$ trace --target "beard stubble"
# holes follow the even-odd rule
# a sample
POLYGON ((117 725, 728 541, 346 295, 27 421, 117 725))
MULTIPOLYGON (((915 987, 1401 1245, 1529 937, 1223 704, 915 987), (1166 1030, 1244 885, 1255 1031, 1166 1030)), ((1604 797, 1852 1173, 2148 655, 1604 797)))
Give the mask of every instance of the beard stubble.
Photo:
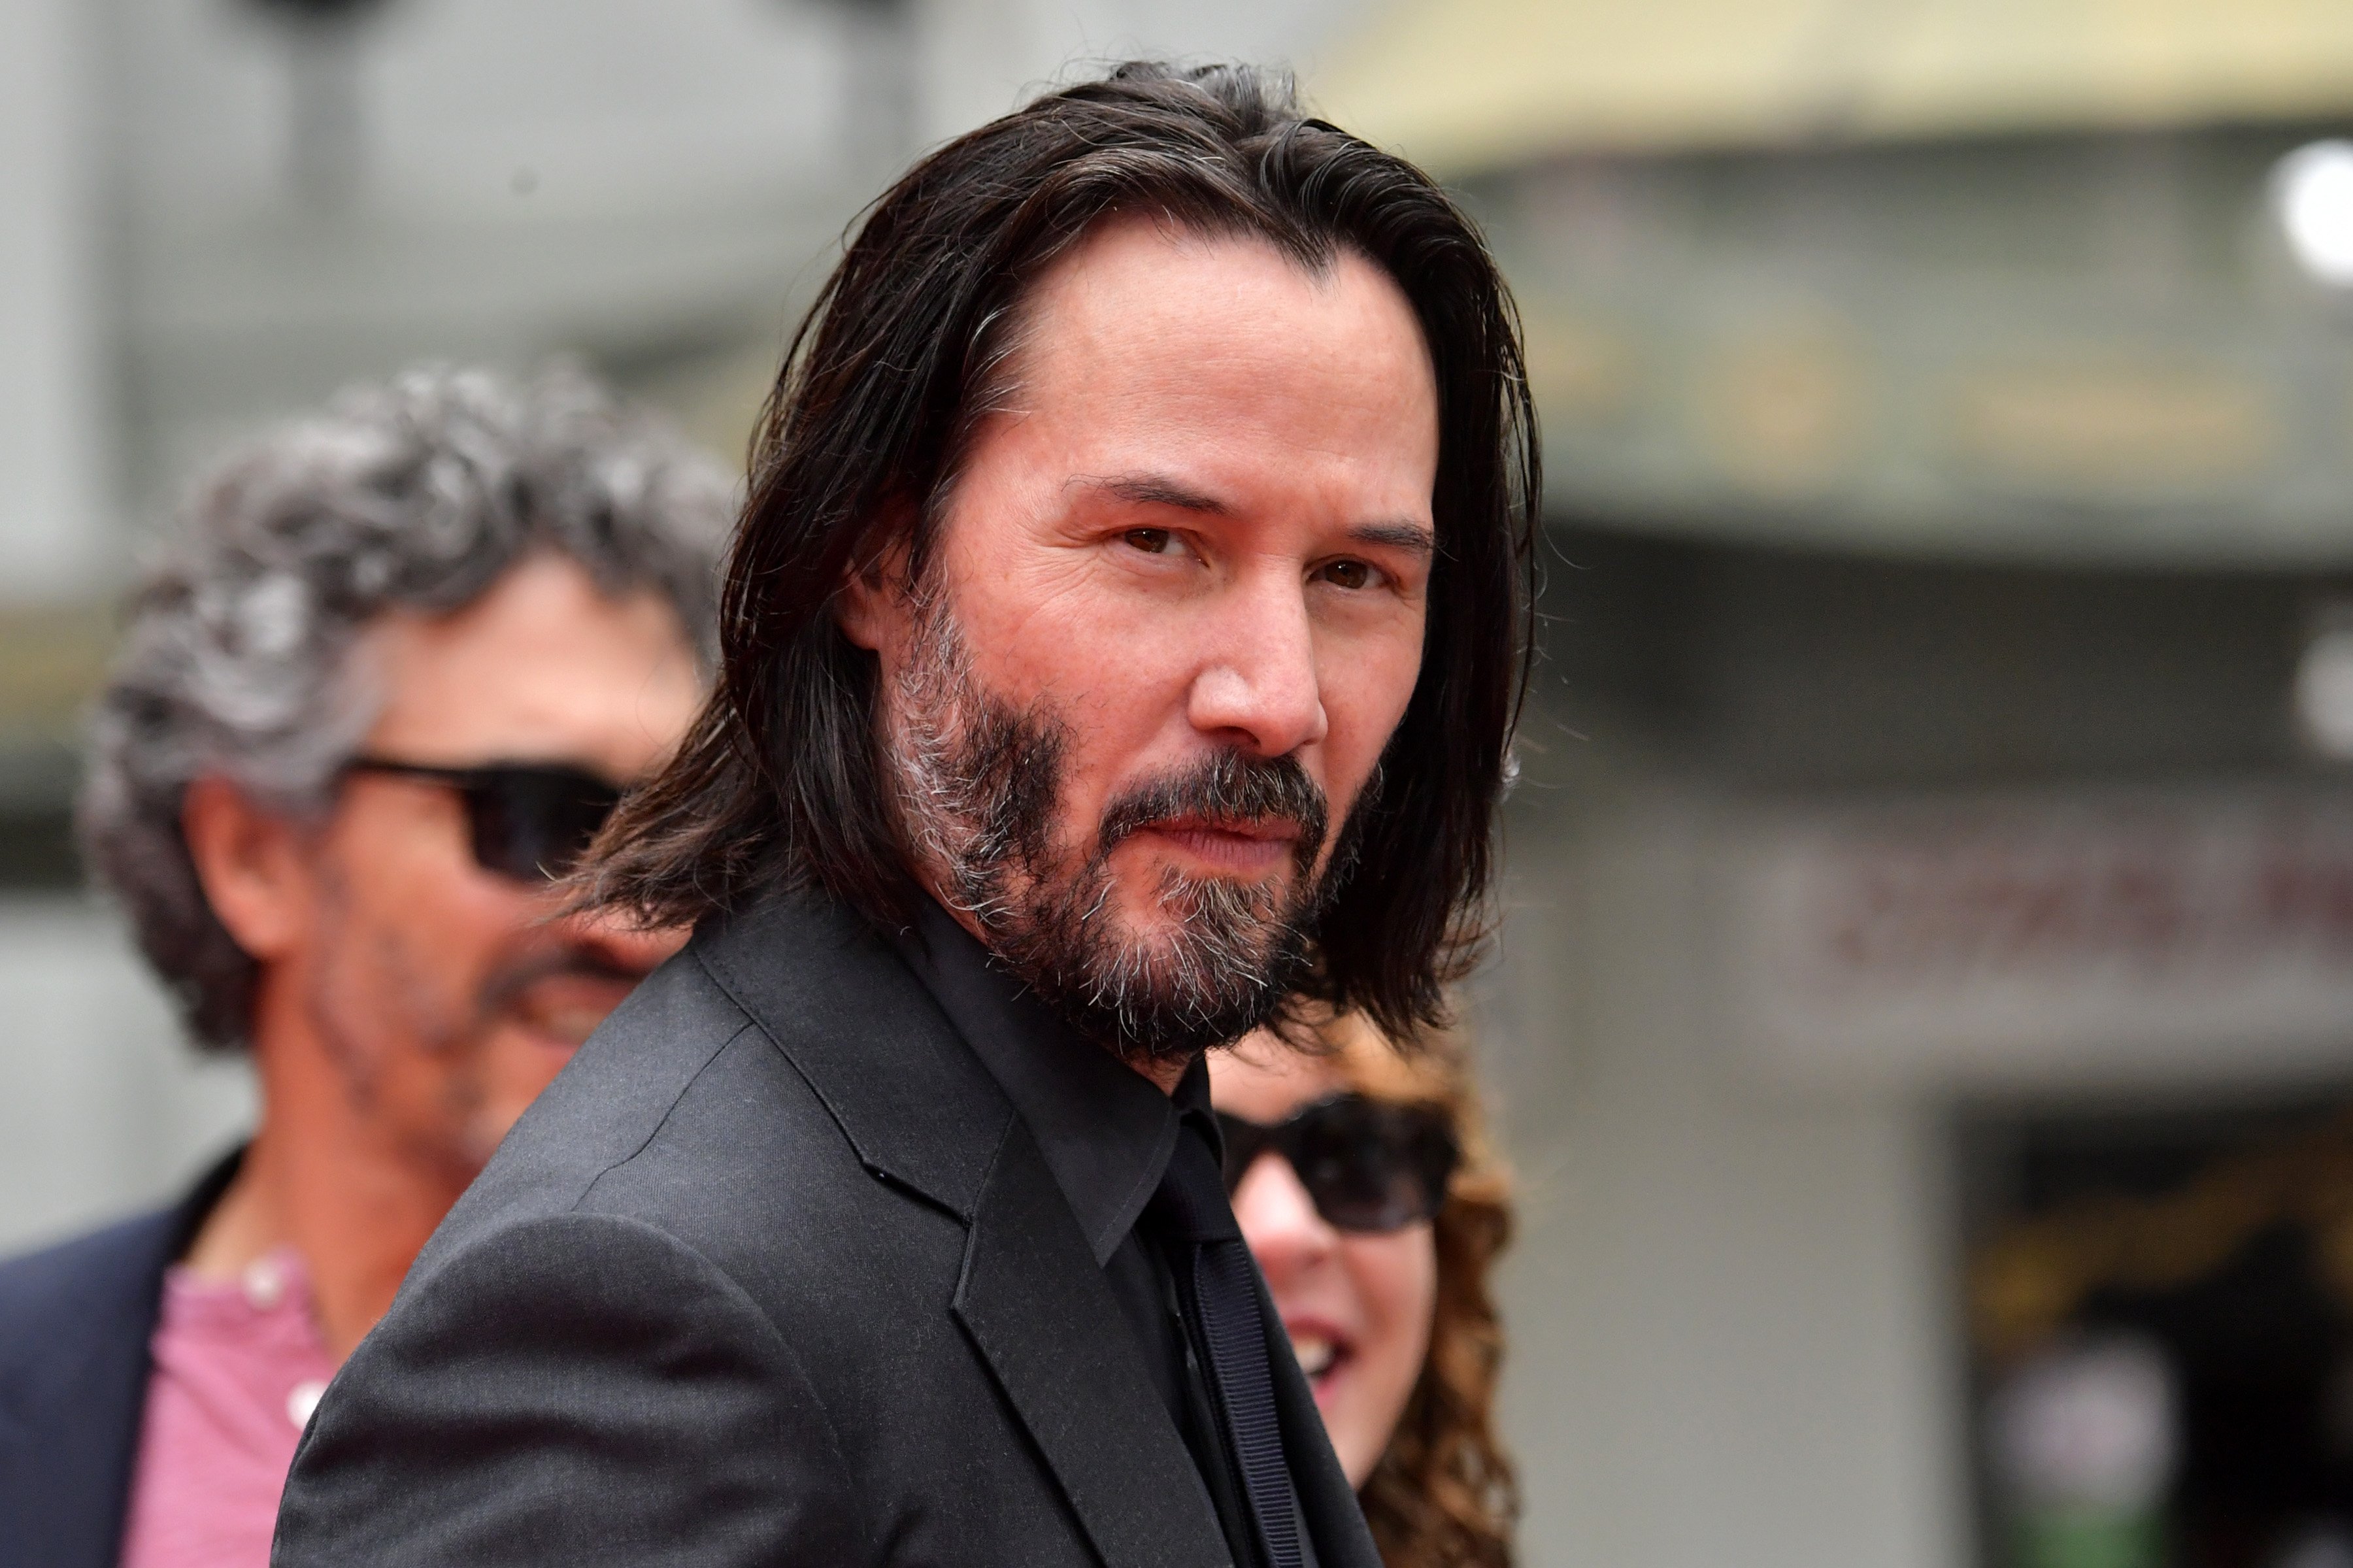
POLYGON ((1077 1033, 1135 1064, 1183 1062, 1275 1020, 1312 972, 1312 929, 1349 860, 1350 830, 1319 878, 1314 870, 1330 829, 1325 796, 1296 759, 1228 749, 1134 785, 1113 799, 1077 863, 1058 841, 1071 729, 1041 702, 1022 710, 981 688, 948 606, 938 595, 918 603, 911 655, 896 681, 884 758, 910 852, 939 880, 938 892, 981 927, 987 947, 1077 1033), (1110 854, 1136 832, 1178 818, 1243 823, 1282 819, 1295 827, 1290 878, 1251 880, 1164 868, 1150 896, 1168 925, 1160 935, 1129 928, 1117 906, 1110 854))

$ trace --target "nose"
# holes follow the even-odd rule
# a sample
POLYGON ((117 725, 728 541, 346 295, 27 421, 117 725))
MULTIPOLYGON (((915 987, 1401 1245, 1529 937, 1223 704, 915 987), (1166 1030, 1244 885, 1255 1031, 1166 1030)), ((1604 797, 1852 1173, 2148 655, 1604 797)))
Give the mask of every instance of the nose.
POLYGON ((1286 572, 1269 571, 1255 584, 1234 595, 1216 630, 1219 649, 1196 678, 1189 697, 1187 716, 1195 730, 1227 745, 1238 744, 1262 756, 1282 756, 1321 741, 1329 730, 1317 673, 1315 640, 1303 584, 1286 572))
POLYGON ((1321 1215, 1290 1163, 1278 1153, 1262 1153, 1245 1173, 1232 1198, 1238 1226, 1272 1288, 1325 1264, 1335 1254, 1339 1236, 1321 1215))

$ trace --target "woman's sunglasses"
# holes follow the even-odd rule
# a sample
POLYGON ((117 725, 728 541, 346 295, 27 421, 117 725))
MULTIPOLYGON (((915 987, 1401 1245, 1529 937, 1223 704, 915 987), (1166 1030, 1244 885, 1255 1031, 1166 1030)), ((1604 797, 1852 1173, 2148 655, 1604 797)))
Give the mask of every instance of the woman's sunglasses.
POLYGON ((561 764, 497 763, 477 766, 437 766, 364 755, 347 762, 345 770, 422 780, 444 786, 458 795, 466 816, 472 857, 482 868, 521 883, 544 883, 566 874, 619 802, 620 789, 584 770, 561 764))
POLYGON ((1343 1093, 1305 1106, 1272 1127, 1219 1111, 1224 1142, 1224 1174, 1229 1194, 1262 1153, 1278 1152, 1290 1163, 1324 1219, 1339 1231, 1384 1234, 1436 1217, 1461 1155, 1447 1118, 1435 1108, 1379 1101, 1356 1093, 1343 1093))

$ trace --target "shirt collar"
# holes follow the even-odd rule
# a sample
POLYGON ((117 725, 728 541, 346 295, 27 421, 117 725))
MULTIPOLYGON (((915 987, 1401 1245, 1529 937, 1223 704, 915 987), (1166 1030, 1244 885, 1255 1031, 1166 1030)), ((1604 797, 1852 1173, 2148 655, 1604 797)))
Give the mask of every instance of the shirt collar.
POLYGON ((901 935, 901 953, 1011 1100, 1030 1131, 1101 1266, 1116 1250, 1157 1188, 1182 1126, 1191 1128, 1219 1152, 1218 1128, 1209 1109, 1207 1061, 1196 1059, 1169 1095, 1098 1046, 1076 1037, 1027 985, 1007 972, 976 939, 933 900, 925 900, 913 930, 901 935))

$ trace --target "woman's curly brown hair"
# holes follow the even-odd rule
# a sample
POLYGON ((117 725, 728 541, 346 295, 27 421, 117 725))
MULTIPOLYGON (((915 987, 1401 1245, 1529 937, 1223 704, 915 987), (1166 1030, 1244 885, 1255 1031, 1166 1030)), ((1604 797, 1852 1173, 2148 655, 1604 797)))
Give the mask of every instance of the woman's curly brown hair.
POLYGON ((1348 1018, 1321 1027, 1356 1089, 1377 1099, 1435 1106, 1447 1115, 1463 1154, 1433 1228, 1437 1264, 1437 1293, 1429 1352, 1402 1416, 1359 1499, 1387 1568, 1510 1568, 1519 1501, 1514 1468, 1495 1431, 1494 1402, 1504 1348, 1499 1316, 1489 1287, 1492 1265, 1509 1240, 1512 1221, 1509 1180, 1489 1144, 1467 1054, 1459 1040, 1430 1037, 1409 1056, 1400 1056, 1361 1019, 1348 1018))

